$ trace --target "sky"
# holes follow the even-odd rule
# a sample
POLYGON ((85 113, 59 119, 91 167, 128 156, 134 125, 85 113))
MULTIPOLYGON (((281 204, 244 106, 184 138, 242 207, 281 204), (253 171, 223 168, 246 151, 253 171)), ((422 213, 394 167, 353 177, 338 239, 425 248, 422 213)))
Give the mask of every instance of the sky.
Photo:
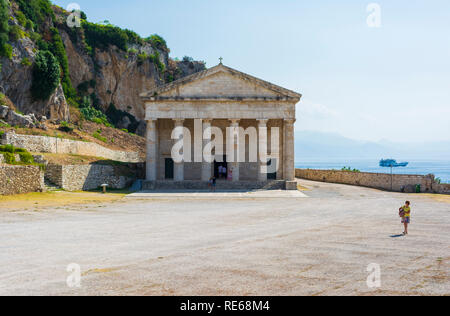
MULTIPOLYGON (((450 140, 450 0, 391 0, 375 1, 353 0, 166 0, 77 0, 78 4, 92 22, 109 21, 113 24, 133 30, 145 37, 157 33, 165 38, 171 51, 171 57, 181 58, 186 55, 206 62, 208 67, 215 66, 223 56, 225 65, 300 93, 304 96, 297 108, 296 129, 338 133, 349 138, 371 141, 387 140, 401 142, 434 141, 450 140)), ((63 8, 76 1, 52 0, 63 8)))

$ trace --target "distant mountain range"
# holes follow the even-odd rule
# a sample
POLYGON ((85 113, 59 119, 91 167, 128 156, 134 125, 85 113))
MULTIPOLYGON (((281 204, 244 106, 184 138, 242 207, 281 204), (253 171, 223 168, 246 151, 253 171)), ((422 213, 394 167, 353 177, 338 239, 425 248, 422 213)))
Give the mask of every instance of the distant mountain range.
POLYGON ((438 142, 397 143, 388 141, 372 142, 366 142, 347 138, 338 134, 313 131, 297 131, 295 134, 295 157, 296 161, 304 161, 308 159, 319 159, 323 160, 342 159, 374 159, 391 158, 404 161, 416 159, 437 160, 450 160, 450 141, 438 142))

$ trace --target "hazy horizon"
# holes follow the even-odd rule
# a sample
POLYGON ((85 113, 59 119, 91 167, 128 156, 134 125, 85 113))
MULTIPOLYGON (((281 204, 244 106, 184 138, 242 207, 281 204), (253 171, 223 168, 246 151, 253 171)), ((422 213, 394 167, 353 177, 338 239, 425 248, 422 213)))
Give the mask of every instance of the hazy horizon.
MULTIPOLYGON (((360 140, 377 141, 384 139, 397 142, 439 141, 450 140, 450 105, 450 18, 450 2, 443 0, 420 1, 335 1, 329 0, 315 1, 265 0, 229 1, 183 0, 157 1, 131 0, 126 2, 99 0, 95 1, 79 0, 78 4, 92 22, 109 20, 112 24, 131 29, 143 36, 157 33, 166 39, 172 56, 181 58, 185 55, 207 62, 208 67, 216 65, 221 55, 228 66, 301 93, 305 96, 298 107, 296 129, 338 133, 344 136, 360 140), (375 2, 381 7, 381 28, 368 27, 367 4, 375 2)), ((53 0, 55 4, 65 7, 74 1, 53 0)))

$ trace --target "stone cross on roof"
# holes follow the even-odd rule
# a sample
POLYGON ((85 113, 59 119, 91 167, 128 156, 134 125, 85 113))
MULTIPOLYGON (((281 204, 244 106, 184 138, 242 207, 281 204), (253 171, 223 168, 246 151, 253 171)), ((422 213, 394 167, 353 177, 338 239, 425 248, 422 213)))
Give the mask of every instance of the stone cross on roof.
POLYGON ((219 58, 220 64, 223 64, 223 58, 221 57, 219 58))

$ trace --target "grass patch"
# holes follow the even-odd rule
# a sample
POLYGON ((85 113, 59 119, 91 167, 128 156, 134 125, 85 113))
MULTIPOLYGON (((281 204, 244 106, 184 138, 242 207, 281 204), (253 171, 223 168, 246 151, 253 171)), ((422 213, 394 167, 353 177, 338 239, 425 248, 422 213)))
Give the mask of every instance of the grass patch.
POLYGON ((104 203, 109 203, 121 200, 127 193, 116 192, 107 194, 103 194, 95 192, 73 192, 59 191, 57 192, 31 193, 8 196, 0 196, 0 209, 10 210, 13 209, 20 209, 42 207, 55 207, 71 205, 80 205, 104 203))
POLYGON ((101 136, 101 131, 99 130, 92 135, 92 136, 97 139, 103 142, 107 143, 108 141, 105 137, 101 136))

